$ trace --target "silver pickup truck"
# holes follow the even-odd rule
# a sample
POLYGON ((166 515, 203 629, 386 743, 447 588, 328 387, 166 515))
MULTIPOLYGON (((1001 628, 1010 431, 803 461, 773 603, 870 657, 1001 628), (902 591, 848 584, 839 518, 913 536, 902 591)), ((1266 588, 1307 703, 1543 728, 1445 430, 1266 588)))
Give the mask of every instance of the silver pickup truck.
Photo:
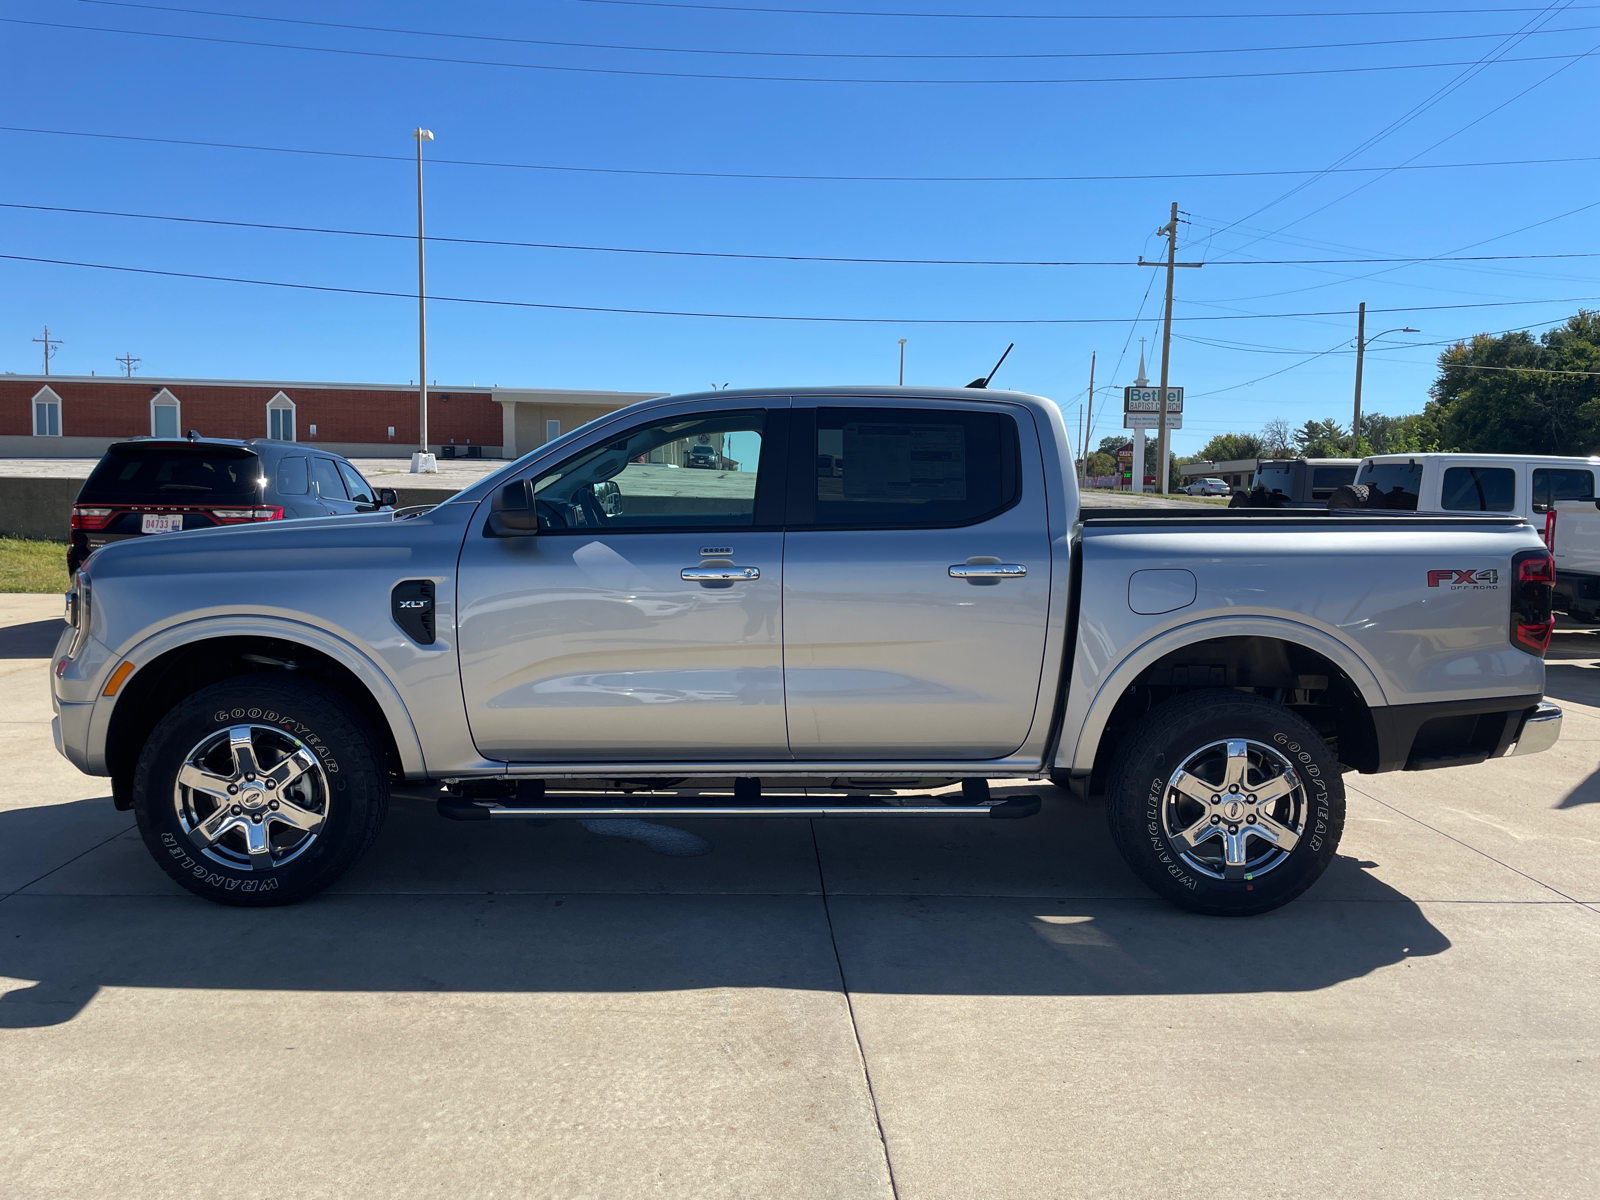
POLYGON ((435 508, 168 534, 101 548, 77 575, 52 673, 58 749, 85 773, 108 776, 161 867, 192 892, 231 905, 279 904, 309 896, 347 872, 376 838, 393 788, 430 789, 443 816, 465 819, 739 816, 1016 819, 1039 811, 1039 796, 990 796, 988 780, 1042 780, 1103 801, 1117 846, 1152 890, 1182 907, 1213 914, 1261 913, 1300 895, 1332 861, 1344 821, 1342 773, 1443 768, 1546 749, 1559 736, 1560 710, 1541 702, 1551 618, 1551 557, 1521 517, 1371 515, 1224 509, 1080 511, 1062 413, 1047 399, 999 391, 860 387, 726 392, 654 400, 611 414, 553 441, 435 508))

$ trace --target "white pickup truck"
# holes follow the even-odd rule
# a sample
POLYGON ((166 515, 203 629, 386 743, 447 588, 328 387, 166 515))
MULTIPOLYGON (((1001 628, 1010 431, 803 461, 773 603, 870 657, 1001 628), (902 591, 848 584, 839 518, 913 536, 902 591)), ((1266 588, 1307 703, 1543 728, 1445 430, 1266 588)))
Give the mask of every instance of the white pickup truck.
POLYGON ((1552 745, 1561 713, 1541 700, 1551 617, 1551 560, 1537 532, 1519 516, 1194 510, 1080 512, 1066 430, 1055 403, 988 389, 855 388, 722 392, 646 401, 570 432, 434 508, 165 534, 97 549, 77 576, 52 673, 57 747, 84 772, 107 776, 159 864, 190 891, 225 904, 277 904, 312 895, 349 869, 377 836, 393 786, 432 787, 442 816, 479 821, 609 817, 1018 818, 1039 811, 1038 796, 990 796, 988 780, 1045 780, 1103 800, 1117 846, 1152 890, 1187 909, 1220 914, 1261 913, 1300 895, 1332 861, 1345 817, 1342 773, 1457 766, 1552 745), (682 467, 695 445, 712 447, 715 469, 682 467))
POLYGON ((1491 512, 1522 516, 1538 529, 1555 558, 1554 606, 1579 620, 1600 621, 1600 508, 1596 500, 1596 476, 1600 469, 1600 457, 1528 456, 1450 452, 1373 456, 1361 461, 1353 486, 1340 488, 1329 500, 1329 508, 1398 512, 1491 512))

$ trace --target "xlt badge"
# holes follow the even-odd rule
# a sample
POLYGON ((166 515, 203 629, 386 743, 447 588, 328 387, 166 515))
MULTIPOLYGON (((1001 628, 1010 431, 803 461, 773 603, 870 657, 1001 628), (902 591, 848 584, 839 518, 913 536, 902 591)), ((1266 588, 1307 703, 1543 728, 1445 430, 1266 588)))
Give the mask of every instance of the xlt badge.
POLYGON ((418 644, 431 645, 435 640, 434 585, 433 580, 406 580, 396 585, 392 592, 392 616, 398 626, 418 644))

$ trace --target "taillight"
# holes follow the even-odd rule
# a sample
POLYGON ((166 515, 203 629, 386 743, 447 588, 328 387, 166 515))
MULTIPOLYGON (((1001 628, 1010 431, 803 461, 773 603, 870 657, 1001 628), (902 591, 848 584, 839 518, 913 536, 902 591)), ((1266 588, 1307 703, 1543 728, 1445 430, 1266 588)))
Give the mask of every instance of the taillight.
POLYGON ((217 519, 225 523, 278 520, 283 519, 283 509, 279 507, 259 507, 257 508, 222 508, 210 510, 217 519))
POLYGON ((104 528, 115 511, 112 507, 97 507, 74 505, 71 513, 70 528, 99 530, 104 528))
POLYGON ((1552 599, 1555 570, 1553 559, 1547 549, 1520 551, 1513 556, 1510 613, 1510 635, 1512 644, 1521 650, 1542 658, 1547 650, 1555 622, 1552 599))

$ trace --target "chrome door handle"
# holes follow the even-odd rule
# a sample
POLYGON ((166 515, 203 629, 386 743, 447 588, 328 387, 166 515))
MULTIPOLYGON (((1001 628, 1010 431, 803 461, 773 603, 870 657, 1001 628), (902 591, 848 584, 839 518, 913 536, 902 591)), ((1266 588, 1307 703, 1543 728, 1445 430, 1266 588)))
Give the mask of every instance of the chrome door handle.
POLYGON ((995 563, 993 564, 961 564, 949 566, 948 573, 951 578, 962 579, 1000 579, 1025 577, 1027 573, 1026 565, 995 563))
POLYGON ((703 582, 713 582, 755 580, 760 578, 760 570, 756 567, 729 566, 706 566, 681 569, 681 577, 684 581, 703 582))

